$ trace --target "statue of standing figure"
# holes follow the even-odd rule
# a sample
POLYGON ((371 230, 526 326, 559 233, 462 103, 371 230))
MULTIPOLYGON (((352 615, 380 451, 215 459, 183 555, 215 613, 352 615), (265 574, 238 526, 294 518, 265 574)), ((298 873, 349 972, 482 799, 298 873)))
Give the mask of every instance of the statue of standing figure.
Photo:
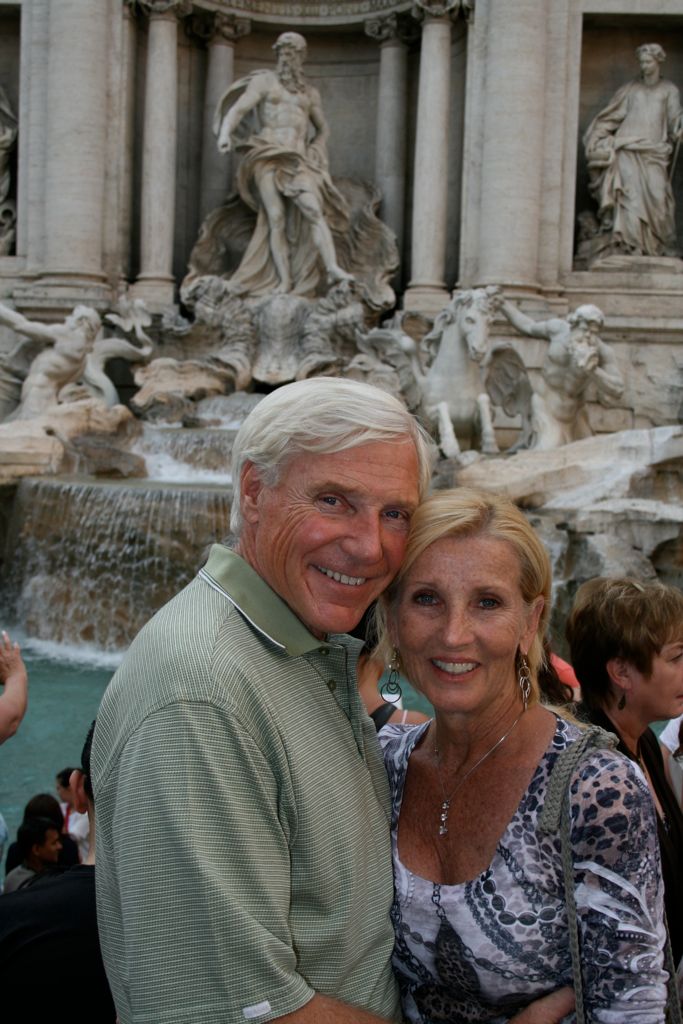
POLYGON ((311 294, 323 265, 329 285, 353 278, 338 265, 332 231, 343 232, 350 226, 346 202, 329 175, 326 144, 329 134, 318 91, 304 80, 303 68, 307 42, 296 32, 284 32, 273 45, 277 55, 276 70, 258 70, 235 82, 225 93, 217 106, 214 127, 221 153, 235 148, 244 150, 236 184, 243 201, 258 214, 256 227, 240 265, 229 281, 234 293, 265 294, 269 292, 311 294))
POLYGON ((673 148, 683 136, 683 111, 678 88, 670 81, 661 78, 661 65, 666 56, 662 46, 653 43, 640 46, 636 51, 641 70, 641 76, 621 87, 609 103, 591 122, 583 138, 589 173, 589 188, 598 205, 599 224, 596 234, 582 243, 580 253, 591 259, 616 254, 672 257, 679 255, 675 230, 675 206, 670 177, 673 148))

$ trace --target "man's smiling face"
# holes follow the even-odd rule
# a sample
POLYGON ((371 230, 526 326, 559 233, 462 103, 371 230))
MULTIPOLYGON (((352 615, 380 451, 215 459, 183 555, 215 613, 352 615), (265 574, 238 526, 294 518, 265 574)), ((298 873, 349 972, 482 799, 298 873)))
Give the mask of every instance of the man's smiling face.
POLYGON ((237 550, 316 636, 350 631, 358 622, 366 609, 388 585, 400 567, 407 539, 410 516, 418 503, 418 464, 414 443, 408 439, 398 442, 372 442, 332 454, 299 454, 286 464, 276 485, 269 487, 262 482, 254 465, 247 462, 241 480, 244 527, 237 550))

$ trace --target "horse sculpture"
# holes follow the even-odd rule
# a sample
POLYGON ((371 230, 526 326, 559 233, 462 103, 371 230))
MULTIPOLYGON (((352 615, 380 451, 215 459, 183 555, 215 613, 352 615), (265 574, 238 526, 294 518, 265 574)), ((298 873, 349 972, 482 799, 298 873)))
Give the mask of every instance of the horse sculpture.
POLYGON ((423 338, 422 347, 433 358, 428 370, 420 379, 422 414, 436 427, 440 449, 446 457, 458 459, 462 457, 458 437, 469 442, 471 450, 478 446, 484 454, 495 454, 499 452, 493 428, 490 401, 481 378, 489 351, 489 327, 501 300, 500 289, 494 286, 459 292, 437 316, 432 330, 423 338))

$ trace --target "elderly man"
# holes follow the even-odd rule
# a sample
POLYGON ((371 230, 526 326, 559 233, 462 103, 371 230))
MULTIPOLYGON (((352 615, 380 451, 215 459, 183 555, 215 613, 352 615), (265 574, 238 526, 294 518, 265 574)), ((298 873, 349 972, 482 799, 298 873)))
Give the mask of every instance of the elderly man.
POLYGON ((399 401, 367 384, 320 377, 286 386, 262 400, 237 434, 233 458, 235 551, 217 545, 197 578, 156 615, 136 639, 104 697, 96 728, 92 764, 98 812, 98 908, 104 958, 121 1022, 232 1022, 280 1018, 300 1022, 370 1021, 397 1017, 396 993, 389 963, 393 939, 388 913, 392 897, 387 785, 373 730, 356 690, 355 663, 359 644, 344 635, 396 574, 402 559, 410 517, 430 479, 430 443, 399 401))

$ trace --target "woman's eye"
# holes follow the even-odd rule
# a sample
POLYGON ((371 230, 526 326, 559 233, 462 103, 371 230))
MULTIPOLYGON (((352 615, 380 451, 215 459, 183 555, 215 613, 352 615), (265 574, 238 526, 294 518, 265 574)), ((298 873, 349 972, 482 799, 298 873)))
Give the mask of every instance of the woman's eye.
POLYGON ((423 606, 430 606, 436 603, 436 597, 434 594, 427 592, 419 592, 414 595, 412 600, 416 604, 423 606))
POLYGON ((499 606, 499 602, 496 598, 490 597, 485 597, 480 599, 479 603, 482 608, 486 610, 491 609, 497 608, 499 606))

